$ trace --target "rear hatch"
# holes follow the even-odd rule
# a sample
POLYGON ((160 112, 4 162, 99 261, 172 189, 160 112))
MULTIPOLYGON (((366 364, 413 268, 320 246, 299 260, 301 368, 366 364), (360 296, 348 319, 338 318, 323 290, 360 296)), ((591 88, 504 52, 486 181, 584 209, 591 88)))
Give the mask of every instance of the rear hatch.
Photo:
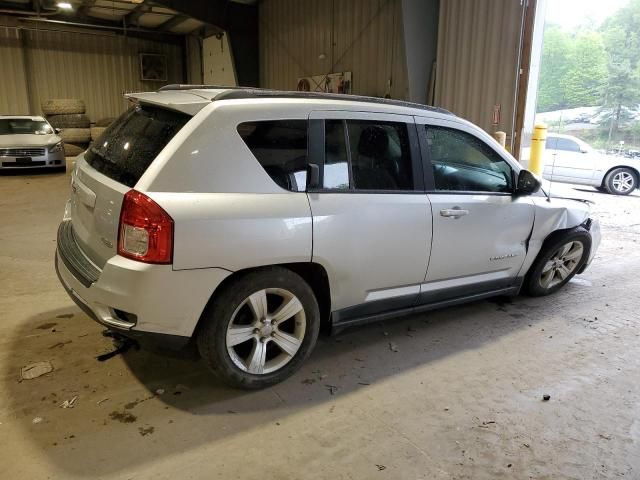
POLYGON ((76 169, 73 178, 69 212, 73 228, 75 240, 92 262, 101 268, 112 257, 117 254, 118 232, 120 213, 124 195, 133 188, 156 157, 176 134, 192 117, 188 114, 149 104, 138 104, 119 117, 87 151, 77 159, 76 169))

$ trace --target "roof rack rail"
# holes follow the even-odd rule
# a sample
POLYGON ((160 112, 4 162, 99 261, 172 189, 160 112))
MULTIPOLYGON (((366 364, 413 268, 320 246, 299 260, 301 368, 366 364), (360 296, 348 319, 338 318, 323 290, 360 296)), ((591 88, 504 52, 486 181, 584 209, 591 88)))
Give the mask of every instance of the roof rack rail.
POLYGON ((224 86, 214 85, 199 85, 171 84, 160 88, 158 91, 185 90, 198 89, 219 89, 224 91, 215 96, 212 100, 226 100, 256 98, 282 98, 325 99, 356 102, 371 103, 399 106, 452 115, 452 113, 445 109, 406 101, 375 97, 346 94, 341 94, 318 92, 290 91, 274 90, 251 87, 224 86))
POLYGON ((168 84, 158 89, 157 91, 187 90, 196 89, 223 89, 227 90, 238 89, 255 89, 255 87, 241 87, 235 86, 213 85, 191 84, 168 84))

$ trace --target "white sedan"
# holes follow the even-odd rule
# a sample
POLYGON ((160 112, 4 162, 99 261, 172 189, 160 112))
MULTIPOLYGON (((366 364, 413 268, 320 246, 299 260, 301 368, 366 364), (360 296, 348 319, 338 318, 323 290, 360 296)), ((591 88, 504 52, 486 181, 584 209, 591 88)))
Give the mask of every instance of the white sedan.
MULTIPOLYGON (((631 193, 638 187, 640 179, 640 159, 601 154, 585 142, 573 136, 553 133, 547 136, 544 158, 544 167, 543 176, 546 180, 564 183, 579 184, 592 186, 599 190, 618 195, 627 195, 631 193)), ((529 160, 530 148, 524 148, 522 154, 522 163, 527 169, 529 160)))

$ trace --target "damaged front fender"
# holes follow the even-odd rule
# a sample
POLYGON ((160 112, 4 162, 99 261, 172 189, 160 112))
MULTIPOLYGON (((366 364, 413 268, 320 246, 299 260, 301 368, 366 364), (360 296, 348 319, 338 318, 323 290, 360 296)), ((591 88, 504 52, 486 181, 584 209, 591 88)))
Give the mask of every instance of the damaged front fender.
MULTIPOLYGON (((589 220, 591 213, 591 202, 577 199, 563 198, 555 198, 531 197, 535 208, 535 214, 534 223, 528 243, 527 256, 521 272, 526 273, 529 269, 538 255, 546 239, 553 233, 557 231, 571 229, 583 224, 589 220)), ((597 221, 592 219, 590 231, 592 238, 592 244, 589 258, 587 264, 591 261, 600 241, 599 225, 597 221)))

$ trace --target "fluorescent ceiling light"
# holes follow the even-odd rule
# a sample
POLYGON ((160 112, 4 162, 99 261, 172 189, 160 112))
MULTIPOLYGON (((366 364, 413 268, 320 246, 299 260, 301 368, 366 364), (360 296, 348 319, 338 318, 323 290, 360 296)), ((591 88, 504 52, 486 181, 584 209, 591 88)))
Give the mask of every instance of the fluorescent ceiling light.
POLYGON ((58 8, 65 10, 72 10, 73 8, 72 4, 68 2, 59 2, 56 4, 58 8))

